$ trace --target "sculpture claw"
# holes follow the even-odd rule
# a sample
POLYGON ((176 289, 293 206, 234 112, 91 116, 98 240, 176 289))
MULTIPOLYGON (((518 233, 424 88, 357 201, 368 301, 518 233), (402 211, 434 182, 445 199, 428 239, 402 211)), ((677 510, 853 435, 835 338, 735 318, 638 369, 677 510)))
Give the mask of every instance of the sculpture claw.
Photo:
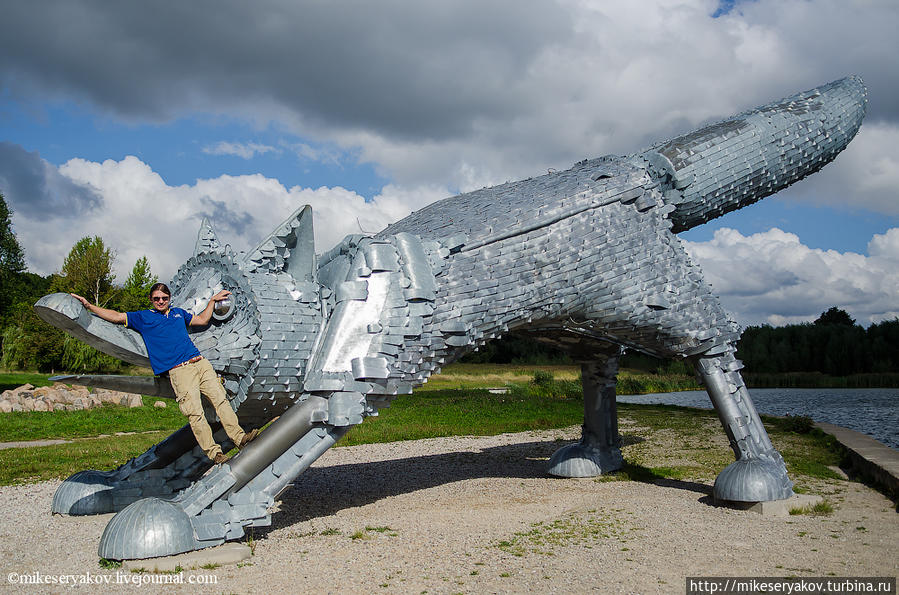
POLYGON ((713 489, 713 495, 716 501, 749 502, 761 502, 788 499, 793 495, 792 489, 793 483, 789 479, 783 462, 768 458, 752 457, 737 460, 724 469, 716 478, 713 489))
POLYGON ((152 558, 172 555, 203 548, 194 535, 194 530, 188 516, 177 504, 156 498, 147 498, 132 503, 113 518, 106 527, 101 538, 98 550, 99 557, 114 560, 152 558))
POLYGON ((86 470, 77 473, 66 479, 54 493, 51 509, 52 513, 72 515, 85 515, 100 514, 114 511, 113 497, 115 472, 105 472, 93 470, 86 470))
POLYGON ((623 464, 623 458, 619 448, 603 449, 586 444, 582 441, 578 443, 568 444, 555 452, 550 459, 548 473, 555 476, 573 478, 593 477, 620 470, 623 464))

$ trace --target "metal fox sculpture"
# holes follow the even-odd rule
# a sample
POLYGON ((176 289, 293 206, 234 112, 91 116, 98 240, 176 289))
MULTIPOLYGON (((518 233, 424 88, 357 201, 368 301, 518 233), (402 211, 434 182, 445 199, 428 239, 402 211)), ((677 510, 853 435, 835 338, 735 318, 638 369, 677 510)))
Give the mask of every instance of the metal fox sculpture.
MULTIPOLYGON (((199 309, 221 288, 232 290, 232 300, 217 307, 212 324, 191 337, 221 376, 244 428, 258 428, 278 418, 232 460, 213 469, 187 426, 113 472, 83 471, 64 481, 53 498, 53 512, 78 515, 118 511, 100 537, 99 556, 111 559, 159 557, 216 545, 243 536, 245 527, 270 524, 269 510, 279 494, 352 426, 425 381, 443 365, 509 331, 527 332, 570 353, 581 365, 586 410, 582 439, 557 451, 548 464, 550 474, 571 477, 599 475, 622 467, 614 394, 618 359, 625 347, 665 358, 687 358, 694 366, 716 408, 737 460, 718 475, 713 490, 717 499, 746 502, 785 499, 793 494, 783 460, 769 440, 740 375, 741 363, 733 357, 739 329, 727 316, 675 234, 763 198, 820 169, 848 145, 865 115, 866 91, 860 78, 849 77, 732 117, 626 157, 608 156, 581 162, 569 170, 463 194, 431 204, 373 236, 351 236, 327 253, 314 255, 311 208, 300 209, 251 252, 239 255, 220 245, 210 225, 204 221, 193 256, 179 269, 172 283, 174 304, 199 309)), ((149 365, 140 335, 94 317, 69 295, 53 293, 34 305, 43 319, 107 353, 134 364, 149 365)), ((162 396, 173 394, 167 379, 80 375, 67 381, 162 396)))

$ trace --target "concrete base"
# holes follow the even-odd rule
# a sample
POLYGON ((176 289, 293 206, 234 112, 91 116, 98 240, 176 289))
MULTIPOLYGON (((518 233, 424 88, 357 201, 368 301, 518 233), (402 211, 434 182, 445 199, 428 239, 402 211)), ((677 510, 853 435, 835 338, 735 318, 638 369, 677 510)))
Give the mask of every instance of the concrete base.
POLYGON ((722 500, 717 500, 714 504, 721 506, 758 513, 764 516, 779 517, 788 517, 791 509, 799 509, 816 505, 824 499, 820 496, 801 494, 795 494, 789 498, 780 500, 752 503, 726 501, 722 500))
POLYGON ((899 451, 888 446, 864 434, 845 428, 824 422, 816 422, 816 426, 823 431, 833 436, 846 448, 848 456, 854 471, 876 483, 894 500, 899 494, 899 451))
POLYGON ((199 550, 173 556, 123 561, 122 570, 128 572, 142 570, 153 572, 174 572, 178 566, 185 570, 200 568, 207 565, 215 564, 222 565, 235 564, 247 559, 253 554, 250 547, 244 544, 231 542, 216 547, 199 550))

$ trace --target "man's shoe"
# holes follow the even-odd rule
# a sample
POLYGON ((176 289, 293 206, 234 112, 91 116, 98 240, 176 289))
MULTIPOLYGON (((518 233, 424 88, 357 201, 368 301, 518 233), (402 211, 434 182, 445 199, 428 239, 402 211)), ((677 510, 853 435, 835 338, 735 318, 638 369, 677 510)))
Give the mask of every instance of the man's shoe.
POLYGON ((240 443, 238 448, 242 448, 245 446, 259 435, 259 429, 254 429, 249 432, 245 434, 240 443))
POLYGON ((220 464, 228 462, 231 458, 229 455, 220 452, 220 453, 216 454, 213 460, 215 464, 220 464))

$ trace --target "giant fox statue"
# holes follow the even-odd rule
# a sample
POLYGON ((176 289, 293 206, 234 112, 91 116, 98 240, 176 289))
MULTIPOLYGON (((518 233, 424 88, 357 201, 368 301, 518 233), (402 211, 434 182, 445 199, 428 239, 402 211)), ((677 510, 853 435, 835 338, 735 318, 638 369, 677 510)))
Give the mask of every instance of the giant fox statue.
MULTIPOLYGON (((734 356, 739 327, 729 319, 676 234, 772 194, 823 167, 848 145, 860 126, 866 110, 866 91, 860 78, 850 77, 739 114, 628 156, 607 156, 580 162, 568 170, 439 200, 372 236, 352 235, 327 253, 314 254, 311 208, 301 208, 251 252, 237 254, 219 242, 209 222, 202 224, 195 251, 172 279, 173 304, 201 310, 216 291, 230 289, 233 299, 216 307, 212 324, 191 336, 222 378, 243 427, 257 429, 278 418, 230 462, 212 468, 187 426, 113 472, 83 471, 64 481, 53 498, 54 513, 91 514, 117 511, 101 537, 98 555, 112 560, 157 557, 212 546, 243 536, 245 527, 270 524, 269 510, 279 493, 351 427, 424 382, 443 365, 509 331, 527 332, 570 353, 581 365, 586 410, 582 439, 559 450, 550 460, 548 473, 568 477, 594 476, 622 467, 614 390, 619 355, 625 347, 664 358, 686 358, 696 367, 737 458, 717 476, 713 489, 716 499, 747 502, 785 499, 793 494, 784 462, 768 438, 740 375, 741 364, 734 356)), ((107 353, 134 364, 148 366, 143 340, 133 330, 103 322, 65 293, 44 296, 34 307, 43 319, 107 353)), ((153 395, 173 394, 166 378, 82 376, 67 381, 153 395)))

